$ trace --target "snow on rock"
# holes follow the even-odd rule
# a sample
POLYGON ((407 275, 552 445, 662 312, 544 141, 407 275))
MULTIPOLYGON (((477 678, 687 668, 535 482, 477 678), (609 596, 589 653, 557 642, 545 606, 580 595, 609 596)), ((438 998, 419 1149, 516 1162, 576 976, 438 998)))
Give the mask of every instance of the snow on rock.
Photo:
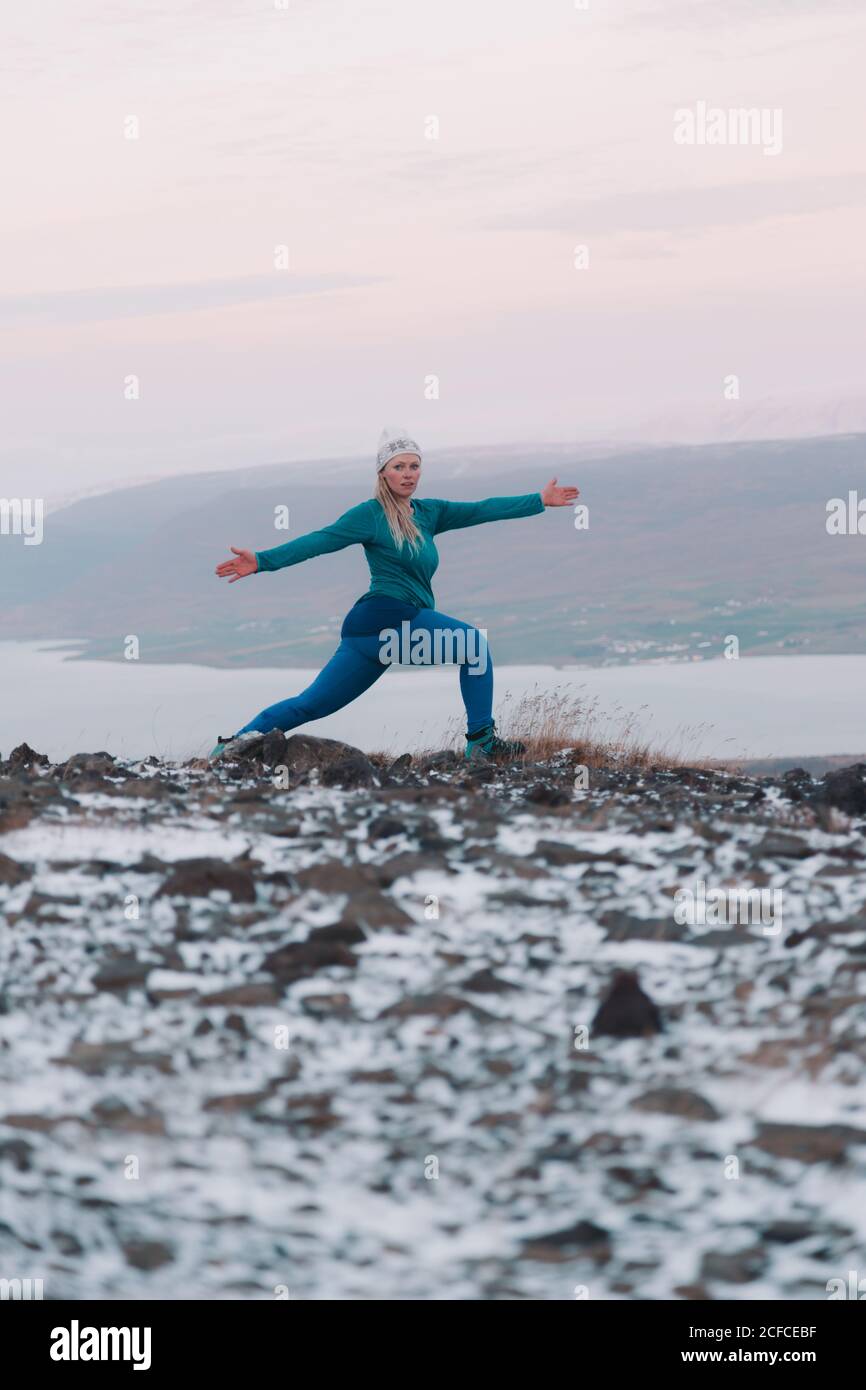
POLYGON ((299 1299, 571 1299, 580 1284, 596 1299, 818 1299, 863 1258, 866 1161, 866 876, 861 765, 815 783, 806 772, 773 780, 698 769, 591 769, 589 789, 573 792, 573 758, 476 772, 445 756, 361 767, 354 750, 306 737, 264 745, 256 757, 222 766, 120 763, 104 754, 77 755, 54 768, 24 744, 0 768, 0 1273, 44 1278, 46 1298, 273 1298, 279 1285, 299 1299), (774 920, 699 920, 677 909, 685 889, 699 903, 703 894, 763 890, 780 908, 774 920))

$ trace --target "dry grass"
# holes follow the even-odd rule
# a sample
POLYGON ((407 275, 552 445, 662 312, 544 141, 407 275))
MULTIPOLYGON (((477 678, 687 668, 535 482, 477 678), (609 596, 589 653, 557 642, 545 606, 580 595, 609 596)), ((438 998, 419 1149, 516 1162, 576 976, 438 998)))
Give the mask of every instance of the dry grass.
POLYGON ((601 708, 599 697, 585 698, 566 686, 543 691, 534 689, 513 703, 506 694, 499 719, 503 737, 518 739, 527 744, 527 757, 531 760, 545 760, 562 751, 574 751, 576 761, 588 767, 619 766, 642 770, 704 764, 694 750, 706 730, 706 725, 686 726, 677 730, 673 737, 656 744, 645 731, 648 706, 642 706, 636 711, 626 710, 617 703, 611 707, 601 708))
MULTIPOLYGON (((497 730, 502 738, 519 740, 527 745, 526 761, 543 761, 561 753, 571 753, 569 761, 589 767, 615 766, 642 771, 690 766, 708 769, 728 769, 728 763, 699 756, 695 750, 708 725, 681 726, 672 737, 657 743, 646 733, 647 705, 641 706, 638 711, 628 711, 617 705, 601 710, 599 697, 586 699, 567 686, 544 690, 537 688, 516 700, 506 693, 497 713, 497 730)), ((444 737, 438 748, 464 749, 463 719, 455 718, 446 725, 444 737)), ((378 753, 370 756, 373 761, 387 766, 397 754, 378 753)), ((415 750, 413 757, 421 757, 435 749, 415 750)))

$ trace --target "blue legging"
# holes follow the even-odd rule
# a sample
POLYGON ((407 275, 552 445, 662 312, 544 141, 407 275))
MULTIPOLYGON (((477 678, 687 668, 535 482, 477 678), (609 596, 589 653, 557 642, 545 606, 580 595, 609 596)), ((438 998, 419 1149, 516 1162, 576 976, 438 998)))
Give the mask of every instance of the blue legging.
MULTIPOLYGON (((478 629, 431 609, 420 609, 400 637, 409 637, 409 651, 401 639, 394 659, 420 664, 459 664, 461 694, 466 711, 469 733, 487 725, 492 721, 493 668, 486 639, 478 629), (429 636, 430 661, 423 660, 425 631, 429 636), (452 645, 441 634, 454 633, 452 645)), ((276 728, 288 731, 306 723, 332 714, 357 698, 383 675, 389 664, 383 657, 389 655, 378 635, 343 637, 334 655, 310 685, 298 695, 266 708, 238 732, 254 731, 264 733, 276 728)))

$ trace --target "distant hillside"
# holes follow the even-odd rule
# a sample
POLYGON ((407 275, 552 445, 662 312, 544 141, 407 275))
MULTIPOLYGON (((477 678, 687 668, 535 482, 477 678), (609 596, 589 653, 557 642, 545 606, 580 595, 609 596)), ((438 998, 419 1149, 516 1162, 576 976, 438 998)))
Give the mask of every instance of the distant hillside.
MULTIPOLYGON (((827 536, 826 501, 862 484, 866 435, 809 440, 591 451, 536 448, 518 463, 513 454, 477 449, 426 460, 423 494, 463 499, 536 490, 553 474, 577 483, 591 514, 589 531, 576 531, 569 510, 445 535, 439 539, 441 566, 434 585, 440 609, 487 627, 498 662, 595 663, 676 656, 685 659, 718 654, 728 633, 738 636, 742 653, 866 652, 866 536, 827 536)), ((121 660, 124 636, 137 634, 143 660, 235 665, 312 665, 332 652, 343 613, 367 587, 367 569, 360 547, 230 586, 219 583, 212 572, 232 544, 261 550, 324 524, 371 493, 372 473, 311 467, 302 486, 296 470, 279 466, 177 478, 88 498, 46 518, 44 544, 25 548, 20 537, 0 536, 0 590, 4 598, 0 636, 7 638, 86 638, 89 654, 121 660), (274 531, 274 506, 290 506, 291 532, 274 531)))
POLYGON ((858 755, 846 754, 839 755, 786 757, 736 760, 736 766, 749 776, 760 776, 777 777, 794 768, 800 768, 816 779, 825 776, 825 774, 860 764, 866 764, 866 752, 858 755))

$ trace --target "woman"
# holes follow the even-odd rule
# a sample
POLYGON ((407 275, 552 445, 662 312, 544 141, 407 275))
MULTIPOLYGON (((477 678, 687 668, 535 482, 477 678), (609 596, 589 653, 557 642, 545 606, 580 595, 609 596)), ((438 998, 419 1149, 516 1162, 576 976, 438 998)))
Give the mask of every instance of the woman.
POLYGON ((492 716, 493 673, 485 638, 478 629, 436 611, 430 582, 439 562, 434 537, 438 533, 490 521, 531 516, 551 506, 567 506, 579 495, 575 487, 559 487, 555 478, 539 493, 466 503, 414 498, 421 476, 421 450, 404 432, 384 430, 377 456, 377 480, 374 497, 348 511, 331 525, 268 550, 256 552, 231 547, 234 558, 217 565, 216 574, 232 583, 256 572, 272 571, 358 543, 364 546, 372 583, 344 620, 338 650, 310 686, 299 695, 265 709, 230 739, 220 738, 210 759, 234 755, 272 729, 289 730, 336 712, 368 689, 395 659, 428 663, 431 649, 460 666, 460 686, 467 716, 466 758, 505 761, 524 753, 524 745, 499 739, 492 716))

